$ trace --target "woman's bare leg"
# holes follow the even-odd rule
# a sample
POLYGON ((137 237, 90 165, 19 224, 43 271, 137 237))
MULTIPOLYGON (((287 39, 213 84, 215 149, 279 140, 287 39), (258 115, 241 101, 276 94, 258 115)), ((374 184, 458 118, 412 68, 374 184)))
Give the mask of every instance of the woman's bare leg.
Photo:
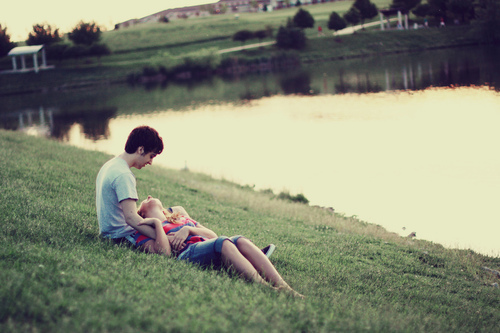
POLYGON ((272 285, 278 289, 288 290, 297 296, 304 297, 304 296, 298 293, 291 288, 284 280, 278 272, 267 256, 256 246, 247 238, 242 237, 237 240, 237 248, 239 251, 247 260, 259 273, 262 277, 272 285))
POLYGON ((250 281, 257 282, 263 284, 268 285, 266 281, 260 276, 258 272, 254 267, 242 254, 234 244, 230 240, 226 240, 223 242, 221 254, 223 263, 228 267, 230 267, 246 279, 250 281))

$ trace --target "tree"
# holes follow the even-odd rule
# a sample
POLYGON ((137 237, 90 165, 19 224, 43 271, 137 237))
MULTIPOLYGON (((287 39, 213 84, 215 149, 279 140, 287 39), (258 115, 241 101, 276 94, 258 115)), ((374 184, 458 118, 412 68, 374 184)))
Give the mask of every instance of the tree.
POLYGON ((59 34, 59 29, 56 29, 53 31, 51 26, 47 24, 37 24, 33 26, 33 32, 30 32, 26 41, 26 45, 43 45, 41 44, 47 45, 61 41, 61 37, 59 34))
POLYGON ((474 11, 473 2, 472 0, 449 0, 448 5, 449 11, 454 14, 455 17, 460 17, 462 23, 468 22, 474 15, 474 11))
POLYGON ((101 36, 101 28, 94 22, 88 23, 80 21, 76 27, 69 34, 69 38, 74 44, 81 45, 85 45, 89 46, 99 41, 101 36))
POLYGON ((368 0, 355 0, 354 4, 352 5, 359 11, 362 25, 364 24, 365 19, 370 19, 378 15, 378 11, 377 6, 368 0))
POLYGON ((438 21, 441 17, 442 18, 446 21, 448 8, 447 6, 448 0, 427 0, 427 1, 430 6, 430 11, 429 15, 434 16, 438 21))
POLYGON ((254 38, 254 33, 248 30, 240 30, 233 35, 233 41, 239 41, 243 44, 248 40, 254 38))
POLYGON ((359 23, 361 19, 361 14, 360 16, 359 10, 354 7, 351 7, 348 12, 345 13, 343 17, 345 21, 353 26, 359 23))
POLYGON ((1 24, 0 25, 0 57, 7 55, 10 50, 16 46, 16 44, 10 41, 10 36, 7 32, 7 27, 3 28, 1 24))
POLYGON ((403 14, 406 14, 410 12, 410 11, 421 3, 421 0, 393 0, 393 2, 390 7, 392 8, 401 10, 403 14))
POLYGON ((297 12, 293 18, 293 23, 294 23, 296 27, 303 28, 310 28, 314 27, 315 20, 309 12, 300 8, 297 12))
POLYGON ((431 8, 429 4, 427 3, 423 4, 418 5, 414 10, 413 8, 412 12, 413 14, 419 17, 424 17, 430 15, 431 11, 431 8))
POLYGON ((478 24, 478 33, 483 37, 486 42, 491 43, 500 43, 500 1, 496 0, 479 0, 477 6, 475 10, 477 16, 478 24))
POLYGON ((336 31, 335 32, 343 29, 346 28, 347 25, 345 20, 337 13, 336 12, 332 12, 330 15, 328 23, 328 29, 332 30, 336 31))

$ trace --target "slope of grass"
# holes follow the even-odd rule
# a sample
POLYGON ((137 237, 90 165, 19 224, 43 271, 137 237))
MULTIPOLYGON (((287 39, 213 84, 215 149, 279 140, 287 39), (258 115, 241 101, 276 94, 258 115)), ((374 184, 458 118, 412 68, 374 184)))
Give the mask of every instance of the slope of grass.
POLYGON ((365 331, 404 332, 494 332, 498 329, 500 292, 490 285, 499 281, 494 275, 483 270, 483 266, 499 269, 500 261, 468 251, 450 250, 436 244, 399 237, 377 226, 351 218, 335 215, 325 210, 278 200, 270 194, 192 173, 153 167, 135 172, 140 198, 150 194, 171 205, 183 205, 194 217, 219 234, 229 235, 244 234, 261 247, 273 242, 278 247, 271 260, 291 286, 307 296, 306 300, 295 299, 258 285, 249 284, 224 271, 202 270, 192 265, 155 255, 147 255, 100 239, 94 207, 94 181, 99 168, 110 156, 12 132, 0 131, 0 208, 2 212, 0 245, 0 328, 1 332, 40 331, 62 332, 121 331, 253 332, 257 331, 298 332, 365 331))

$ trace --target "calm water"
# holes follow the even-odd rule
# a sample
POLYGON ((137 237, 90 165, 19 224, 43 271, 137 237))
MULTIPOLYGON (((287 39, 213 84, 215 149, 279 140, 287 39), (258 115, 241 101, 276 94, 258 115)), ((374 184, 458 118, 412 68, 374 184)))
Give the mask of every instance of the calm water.
POLYGON ((498 63, 495 51, 462 49, 424 54, 320 64, 284 74, 262 74, 236 79, 215 79, 192 85, 170 85, 162 87, 112 87, 105 90, 34 96, 30 99, 2 98, 2 123, 4 128, 24 131, 36 135, 52 136, 76 146, 117 154, 121 152, 128 133, 137 125, 148 124, 158 129, 168 146, 165 151, 154 162, 177 170, 184 167, 244 184, 255 185, 256 189, 288 190, 292 193, 302 193, 315 205, 330 206, 341 212, 384 227, 403 236, 415 231, 418 237, 453 247, 468 248, 490 255, 499 255, 500 214, 496 208, 500 197, 500 154, 496 153, 500 137, 500 104, 498 63))

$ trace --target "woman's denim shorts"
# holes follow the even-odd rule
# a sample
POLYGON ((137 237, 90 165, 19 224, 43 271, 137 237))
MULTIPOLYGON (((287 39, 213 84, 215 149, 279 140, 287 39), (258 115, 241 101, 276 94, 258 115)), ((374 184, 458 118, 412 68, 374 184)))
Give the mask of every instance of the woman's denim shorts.
POLYGON ((244 237, 239 235, 237 236, 229 237, 223 236, 192 244, 177 257, 177 260, 185 260, 199 265, 205 267, 213 266, 214 267, 221 267, 222 263, 221 257, 222 245, 225 240, 229 240, 236 245, 239 238, 244 237))

